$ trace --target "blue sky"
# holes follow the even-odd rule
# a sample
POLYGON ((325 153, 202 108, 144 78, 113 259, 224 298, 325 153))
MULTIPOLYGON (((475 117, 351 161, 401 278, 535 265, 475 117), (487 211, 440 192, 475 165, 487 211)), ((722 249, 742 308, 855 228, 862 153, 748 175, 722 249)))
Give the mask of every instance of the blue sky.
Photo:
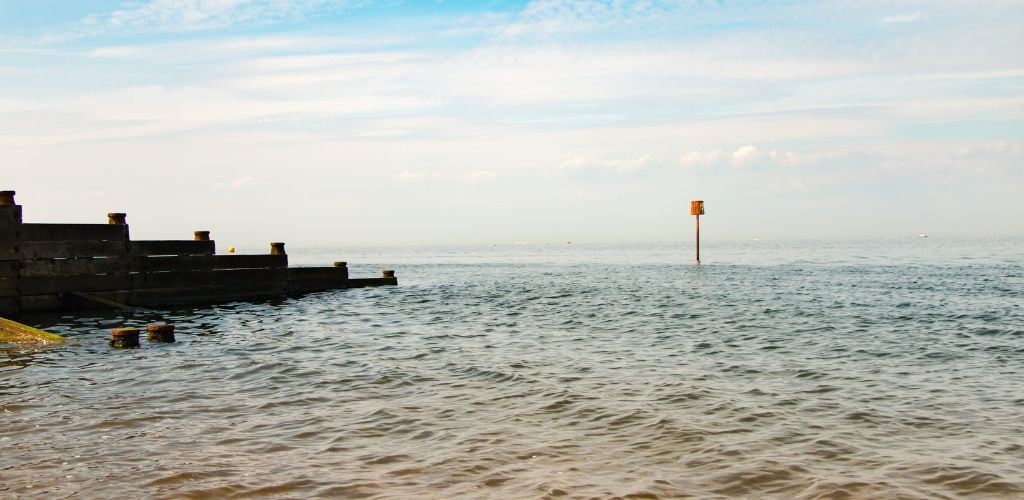
POLYGON ((0 1, 0 177, 17 195, 31 221, 103 221, 108 211, 127 211, 136 237, 168 238, 208 228, 222 244, 261 246, 279 239, 298 245, 690 240, 689 199, 706 200, 706 239, 898 237, 925 232, 935 236, 1024 236, 1024 125, 1024 6, 1021 2, 911 1, 541 1, 519 2, 264 0, 0 1))

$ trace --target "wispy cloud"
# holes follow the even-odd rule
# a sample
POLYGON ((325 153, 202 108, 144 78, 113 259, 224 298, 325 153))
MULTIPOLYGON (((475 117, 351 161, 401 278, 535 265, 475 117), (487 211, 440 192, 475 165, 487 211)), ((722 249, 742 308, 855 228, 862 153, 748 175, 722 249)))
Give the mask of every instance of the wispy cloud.
POLYGON ((563 162, 558 168, 558 172, 575 174, 586 173, 599 173, 619 175, 627 175, 641 172, 651 167, 653 163, 652 155, 646 154, 638 157, 621 159, 617 158, 606 158, 583 155, 577 155, 563 162))
POLYGON ((734 165, 742 165, 747 164, 756 160, 758 156, 758 152, 756 147, 752 145, 746 145, 738 148, 731 155, 731 160, 734 165))
POLYGON ((745 145, 736 148, 734 151, 728 152, 721 149, 695 150, 685 152, 679 156, 679 164, 685 167, 711 167, 719 165, 724 165, 741 166, 748 165, 754 162, 761 156, 756 146, 752 145, 745 145))
POLYGON ((913 12, 908 12, 891 15, 886 17, 881 20, 881 24, 903 24, 916 22, 922 18, 922 12, 918 11, 913 12))
POLYGON ((416 170, 405 170, 393 176, 393 179, 401 183, 413 183, 431 180, 439 180, 450 179, 465 183, 474 184, 494 179, 500 175, 498 172, 491 170, 472 170, 453 173, 440 171, 416 170))
POLYGON ((120 9, 104 14, 92 14, 81 21, 80 25, 83 29, 94 32, 120 31, 125 32, 189 32, 228 28, 240 24, 262 24, 299 20, 316 9, 339 3, 325 0, 151 0, 147 2, 126 2, 120 9))

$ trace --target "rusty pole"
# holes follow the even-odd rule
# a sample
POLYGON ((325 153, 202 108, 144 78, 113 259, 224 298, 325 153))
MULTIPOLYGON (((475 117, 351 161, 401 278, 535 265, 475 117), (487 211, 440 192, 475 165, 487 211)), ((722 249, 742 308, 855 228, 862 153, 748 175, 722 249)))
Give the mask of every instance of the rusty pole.
POLYGON ((699 216, 704 213, 704 202, 701 200, 693 200, 691 203, 691 215, 696 215, 696 260, 699 265, 700 263, 700 251, 699 222, 699 216))
POLYGON ((699 224, 699 213, 696 216, 696 260, 699 265, 700 263, 700 247, 699 224))

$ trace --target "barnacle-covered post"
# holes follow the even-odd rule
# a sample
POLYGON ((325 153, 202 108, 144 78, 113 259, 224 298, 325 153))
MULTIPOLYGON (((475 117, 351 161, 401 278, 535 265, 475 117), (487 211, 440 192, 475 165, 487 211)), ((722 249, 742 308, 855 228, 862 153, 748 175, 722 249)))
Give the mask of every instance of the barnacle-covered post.
POLYGON ((700 261, 700 248, 699 225, 699 219, 700 215, 704 214, 704 202, 701 200, 693 200, 691 203, 690 214, 696 216, 696 260, 699 265, 700 261))

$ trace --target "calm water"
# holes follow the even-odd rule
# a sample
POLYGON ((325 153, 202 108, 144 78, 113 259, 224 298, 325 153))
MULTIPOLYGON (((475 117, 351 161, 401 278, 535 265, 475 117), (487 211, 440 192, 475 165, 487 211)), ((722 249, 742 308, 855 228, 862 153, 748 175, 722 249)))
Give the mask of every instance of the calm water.
POLYGON ((335 291, 281 301, 162 311, 27 317, 26 321, 69 336, 68 345, 29 350, 0 346, 0 497, 139 497, 308 496, 449 498, 590 497, 1021 497, 1024 491, 1024 240, 954 241, 933 238, 866 242, 706 244, 704 265, 691 265, 692 248, 680 245, 532 245, 467 248, 291 250, 293 263, 322 264, 347 258, 355 276, 375 276, 384 267, 397 269, 401 287, 335 291), (157 320, 176 322, 178 343, 114 352, 106 344, 110 328, 157 320))

